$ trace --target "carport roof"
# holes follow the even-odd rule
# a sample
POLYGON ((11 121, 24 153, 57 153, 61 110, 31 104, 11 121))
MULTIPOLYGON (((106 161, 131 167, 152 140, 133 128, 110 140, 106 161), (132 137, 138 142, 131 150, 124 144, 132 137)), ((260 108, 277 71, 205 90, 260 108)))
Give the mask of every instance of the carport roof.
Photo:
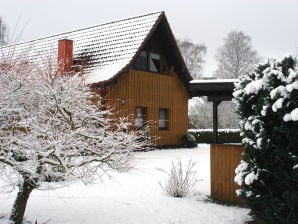
POLYGON ((220 96, 232 99, 232 95, 234 88, 234 83, 238 80, 236 79, 207 79, 205 80, 192 80, 189 85, 189 91, 190 97, 198 97, 202 96, 213 97, 220 96))

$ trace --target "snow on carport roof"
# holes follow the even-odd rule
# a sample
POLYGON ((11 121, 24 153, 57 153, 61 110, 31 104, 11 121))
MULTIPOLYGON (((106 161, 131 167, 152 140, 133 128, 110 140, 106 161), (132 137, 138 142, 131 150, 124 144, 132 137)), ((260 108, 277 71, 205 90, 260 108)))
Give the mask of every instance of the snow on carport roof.
POLYGON ((234 83, 238 81, 238 79, 203 79, 199 80, 191 80, 190 83, 232 83, 230 82, 234 83))
POLYGON ((233 98, 232 97, 232 95, 234 87, 234 83, 237 82, 237 79, 207 79, 205 80, 194 80, 190 81, 189 88, 190 95, 191 97, 202 96, 225 96, 233 98))

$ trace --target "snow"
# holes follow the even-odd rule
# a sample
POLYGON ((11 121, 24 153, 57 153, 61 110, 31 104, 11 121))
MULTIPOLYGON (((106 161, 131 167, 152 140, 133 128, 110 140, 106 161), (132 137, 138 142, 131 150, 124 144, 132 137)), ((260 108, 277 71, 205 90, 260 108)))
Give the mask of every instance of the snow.
POLYGON ((246 197, 250 197, 254 194, 253 193, 252 191, 247 191, 245 192, 246 196, 246 197))
POLYGON ((253 130, 253 127, 251 121, 246 121, 244 127, 244 129, 248 131, 249 130, 253 130))
POLYGON ((268 106, 263 105, 261 112, 262 117, 263 116, 266 116, 267 112, 268 106))
POLYGON ((238 81, 238 79, 204 79, 202 80, 193 80, 189 82, 191 83, 234 83, 238 81))
MULTIPOLYGON (((240 186, 242 185, 243 181, 243 176, 247 173, 248 163, 244 162, 246 161, 241 160, 240 163, 235 170, 236 177, 235 175, 234 179, 234 183, 235 182, 240 186)), ((239 195, 238 193, 241 193, 237 190, 237 194, 239 195)))
POLYGON ((244 89, 245 94, 249 95, 252 94, 258 94, 258 93, 263 87, 263 80, 255 80, 248 84, 247 85, 244 89))
POLYGON ((117 61, 113 64, 104 66, 97 69, 93 71, 86 75, 86 79, 85 80, 86 84, 91 84, 106 81, 110 79, 123 69, 129 62, 129 60, 121 60, 117 61))
POLYGON ((277 110, 282 108, 282 103, 283 105, 284 99, 282 98, 278 98, 280 99, 276 100, 272 106, 272 110, 273 112, 277 112, 277 110))
POLYGON ((287 82, 289 83, 293 82, 296 77, 298 77, 298 72, 294 71, 296 70, 290 69, 289 70, 289 76, 287 78, 287 82))
MULTIPOLYGON (((210 168, 209 145, 203 144, 194 149, 182 149, 158 150, 147 152, 139 152, 135 153, 136 161, 135 169, 129 173, 111 173, 112 179, 103 176, 103 182, 98 182, 91 186, 87 186, 80 182, 75 183, 53 191, 34 191, 30 197, 25 216, 27 221, 34 223, 36 219, 38 223, 89 224, 98 224, 96 223, 108 224, 112 223, 119 224, 216 224, 231 224, 244 223, 251 219, 248 214, 249 209, 232 206, 219 205, 208 200, 210 193, 210 168), (169 170, 171 165, 172 160, 180 159, 184 164, 190 159, 197 163, 196 166, 198 179, 202 179, 197 185, 193 192, 187 197, 183 198, 174 198, 169 196, 161 190, 158 181, 163 180, 164 174, 156 169, 156 167, 169 170)), ((16 192, 9 194, 0 194, 0 216, 9 214, 16 192)), ((5 219, 0 219, 0 223, 6 223, 5 219)))
POLYGON ((269 74, 269 75, 273 75, 277 77, 277 79, 281 80, 282 81, 286 81, 285 77, 281 70, 272 69, 269 74))
POLYGON ((298 108, 295 108, 295 109, 290 112, 292 113, 286 114, 284 115, 283 119, 285 122, 292 121, 298 121, 298 108))
POLYGON ((296 81, 292 83, 287 85, 286 88, 286 89, 290 94, 293 90, 297 90, 298 88, 298 81, 296 81))
MULTIPOLYGON (((218 129, 218 132, 227 133, 239 133, 240 131, 240 129, 218 129)), ((188 129, 188 132, 195 132, 193 133, 199 132, 203 133, 204 132, 213 132, 213 129, 188 129)))
MULTIPOLYGON (((240 163, 235 170, 236 176, 235 175, 234 180, 240 187, 243 183, 243 180, 245 184, 248 185, 252 184, 254 181, 258 179, 258 174, 253 171, 249 173, 248 172, 248 163, 242 160, 241 159, 240 163)), ((237 191, 237 195, 238 194, 242 192, 237 191)), ((247 192, 245 193, 248 193, 251 197, 251 194, 247 192)))
POLYGON ((252 184, 254 181, 258 179, 258 175, 256 174, 254 173, 256 172, 252 172, 248 174, 247 174, 244 180, 245 184, 248 185, 252 184))
POLYGON ((282 86, 278 86, 278 87, 274 89, 270 92, 270 96, 272 100, 273 99, 280 95, 280 96, 287 97, 288 95, 286 91, 286 87, 282 86))
POLYGON ((262 145, 262 140, 264 139, 260 138, 257 138, 256 142, 257 148, 261 149, 262 145))

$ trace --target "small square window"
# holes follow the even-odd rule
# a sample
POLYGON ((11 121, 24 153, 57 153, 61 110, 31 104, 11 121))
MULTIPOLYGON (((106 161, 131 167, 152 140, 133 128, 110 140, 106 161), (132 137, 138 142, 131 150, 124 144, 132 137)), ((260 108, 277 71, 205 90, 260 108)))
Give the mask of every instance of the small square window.
POLYGON ((153 72, 160 72, 160 56, 159 54, 151 53, 149 55, 149 70, 153 72))
POLYGON ((169 110, 166 108, 160 108, 159 111, 159 126, 158 126, 160 130, 168 130, 168 124, 169 120, 168 116, 169 114, 169 110))

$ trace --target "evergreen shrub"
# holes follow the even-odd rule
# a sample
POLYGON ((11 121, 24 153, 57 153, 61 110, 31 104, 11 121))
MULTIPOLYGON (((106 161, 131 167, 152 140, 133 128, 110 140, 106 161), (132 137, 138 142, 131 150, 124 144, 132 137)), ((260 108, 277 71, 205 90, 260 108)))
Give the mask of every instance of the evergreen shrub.
POLYGON ((246 202, 251 209, 252 213, 260 223, 277 224, 287 223, 291 224, 298 223, 298 71, 296 63, 293 57, 287 56, 280 62, 272 61, 265 64, 259 65, 253 73, 241 76, 239 83, 237 83, 234 93, 235 101, 238 105, 238 112, 241 118, 240 125, 242 140, 245 150, 242 161, 236 169, 235 181, 242 186, 237 192, 246 202))
POLYGON ((183 144, 184 147, 189 148, 193 148, 197 146, 196 139, 193 134, 189 133, 188 133, 184 135, 182 140, 183 144))

